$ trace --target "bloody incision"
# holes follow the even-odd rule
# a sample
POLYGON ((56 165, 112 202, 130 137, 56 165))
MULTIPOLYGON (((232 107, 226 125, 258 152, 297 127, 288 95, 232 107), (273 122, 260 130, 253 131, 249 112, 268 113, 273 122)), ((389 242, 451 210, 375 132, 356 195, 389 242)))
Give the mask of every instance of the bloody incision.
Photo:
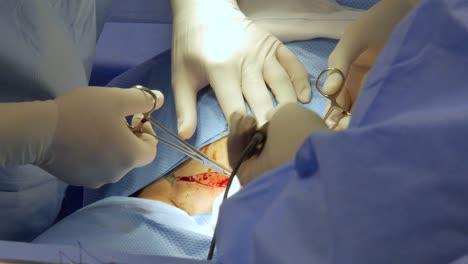
POLYGON ((181 181, 197 183, 198 184, 213 188, 226 187, 229 180, 230 179, 226 176, 217 172, 206 172, 204 173, 199 174, 192 176, 187 176, 177 177, 177 181, 181 181))

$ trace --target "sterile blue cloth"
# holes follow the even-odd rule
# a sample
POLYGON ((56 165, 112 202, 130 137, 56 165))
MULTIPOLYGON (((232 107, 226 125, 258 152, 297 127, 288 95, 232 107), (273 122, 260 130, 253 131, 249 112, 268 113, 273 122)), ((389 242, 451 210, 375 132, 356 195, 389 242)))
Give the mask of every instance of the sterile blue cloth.
POLYGON ((161 0, 157 1, 153 0, 114 0, 111 8, 104 28, 96 47, 96 52, 90 84, 102 86, 108 84, 113 78, 151 58, 171 48, 172 38, 172 19, 170 5, 170 1, 166 0, 161 0))
POLYGON ((422 263, 426 264, 447 263, 461 263, 468 252, 468 191, 468 163, 466 159, 468 152, 468 93, 467 84, 468 36, 468 2, 461 0, 427 0, 422 2, 397 28, 379 58, 355 106, 349 129, 341 132, 322 132, 312 134, 299 150, 294 160, 284 166, 257 179, 231 198, 221 209, 217 235, 219 260, 223 263, 378 263, 422 263))
MULTIPOLYGON (((109 196, 127 196, 139 190, 164 175, 184 160, 184 156, 161 142, 158 146, 158 158, 151 164, 143 168, 136 169, 117 183, 107 185, 97 190, 85 189, 85 203, 97 202, 69 216, 41 235, 35 242, 40 243, 70 244, 77 245, 78 241, 84 248, 103 249, 118 251, 135 254, 144 254, 163 255, 196 258, 202 259, 206 257, 211 237, 207 232, 201 233, 186 229, 187 223, 179 221, 172 213, 176 212, 185 221, 190 218, 182 211, 174 207, 159 202, 135 198, 109 196), (165 214, 169 214, 174 220, 168 225, 165 214)), ((160 89, 165 95, 165 104, 161 109, 154 113, 153 117, 172 131, 176 131, 176 117, 173 96, 170 86, 171 79, 170 64, 170 52, 166 52, 114 79, 109 86, 130 87, 136 84, 144 85, 153 89, 160 89)), ((228 130, 227 125, 213 93, 209 88, 200 93, 198 100, 199 126, 196 133, 190 142, 198 147, 214 141, 227 134, 228 130)), ((328 55, 334 48, 336 41, 328 40, 315 40, 287 44, 303 61, 313 81, 326 64, 328 55)), ((326 100, 317 96, 308 106, 317 111, 322 112, 326 100)), ((211 215, 204 215, 202 219, 211 221, 211 215)), ((208 228, 206 221, 201 227, 208 228)), ((194 229, 202 229, 199 225, 194 229)))
MULTIPOLYGON (((205 215, 192 218, 179 209, 159 202, 142 199, 116 196, 127 196, 137 191, 163 176, 186 158, 182 155, 162 143, 158 144, 158 158, 151 164, 143 168, 136 169, 117 183, 107 185, 97 190, 85 189, 85 203, 96 202, 67 217, 37 238, 34 242, 43 243, 81 245, 85 248, 119 251, 134 254, 147 254, 186 257, 202 259, 206 257, 211 237, 210 223, 212 215, 205 215), (205 220, 198 225, 189 225, 194 220, 205 220), (168 217, 173 220, 168 222, 168 217)), ((160 89, 165 95, 165 105, 152 116, 171 130, 176 131, 176 118, 173 97, 170 86, 170 52, 166 52, 116 78, 109 86, 130 87, 139 83, 154 89, 160 89)), ((199 94, 198 102, 199 124, 198 130, 190 142, 199 147, 216 140, 228 133, 227 125, 212 90, 206 89, 199 94)), ((287 44, 304 61, 313 81, 326 65, 326 61, 336 42, 329 40, 317 40, 287 44)), ((325 104, 325 99, 317 97, 306 106, 321 113, 325 104)))
MULTIPOLYGON (((177 132, 177 121, 173 94, 171 90, 171 77, 170 52, 166 52, 134 68, 119 76, 110 83, 109 86, 126 87, 130 87, 139 84, 154 89, 160 90, 165 96, 165 103, 159 110, 154 112, 152 117, 164 126, 173 132, 177 132)), ((186 156, 168 146, 161 141, 158 147, 157 159, 145 167, 133 170, 117 183, 105 185, 99 189, 85 189, 84 194, 84 203, 88 204, 103 198, 111 196, 128 196, 163 176, 169 171, 185 160, 186 156)), ((197 108, 199 116, 197 132, 188 142, 197 147, 201 147, 220 138, 228 133, 228 128, 218 104, 211 89, 206 89, 199 94, 197 108)), ((170 137, 157 130, 156 132, 162 136, 170 137)))
MULTIPOLYGON (((72 88, 87 85, 92 64, 96 38, 103 24, 106 11, 110 4, 110 0, 99 0, 98 5, 95 0, 63 1, 50 0, 45 1, 11 0, 1 0, 0 5, 0 31, 2 35, 0 43, 0 102, 13 102, 50 99, 62 94, 72 88)), ((66 185, 52 176, 33 166, 22 166, 16 168, 0 169, 0 208, 2 215, 0 222, 0 239, 19 240, 30 240, 52 224, 60 208, 66 185)))
MULTIPOLYGON (((180 163, 185 157, 161 143, 158 146, 158 158, 155 162, 141 169, 136 169, 119 182, 115 184, 109 184, 98 190, 85 190, 85 203, 98 202, 83 209, 60 222, 40 236, 35 242, 42 243, 63 243, 76 245, 78 241, 85 248, 116 250, 136 254, 156 254, 202 258, 206 257, 210 238, 207 234, 188 231, 183 228, 184 222, 173 221, 168 229, 164 214, 155 212, 181 212, 176 208, 156 202, 134 198, 120 197, 112 197, 99 201, 97 200, 114 195, 127 196, 156 180, 180 163), (192 241, 198 242, 193 245, 192 241)), ((170 53, 168 52, 154 58, 114 79, 108 86, 129 87, 138 84, 163 91, 166 96, 166 102, 162 109, 152 116, 174 132, 176 128, 176 118, 172 93, 170 89, 170 53)), ((213 94, 212 90, 205 90, 200 94, 198 106, 199 118, 199 126, 197 132, 190 142, 196 146, 202 146, 219 138, 227 133, 226 123, 213 94)), ((319 72, 326 67, 328 55, 336 45, 336 41, 320 39, 312 41, 298 42, 287 44, 305 64, 313 82, 319 72)), ((315 94, 316 98, 307 106, 321 113, 326 101, 315 94)), ((211 216, 205 215, 203 219, 208 220, 211 216)))
MULTIPOLYGON (((171 67, 170 52, 166 52, 138 66, 119 76, 109 83, 109 86, 124 87, 130 87, 138 84, 162 91, 165 96, 165 103, 161 109, 153 113, 153 118, 172 131, 176 133, 177 123, 173 94, 171 90, 171 67)), ((142 168, 133 170, 117 183, 108 184, 98 189, 84 189, 84 204, 86 205, 106 197, 115 196, 128 196, 163 176, 172 169, 185 160, 186 156, 174 150, 161 142, 158 146, 158 156, 152 163, 142 168)), ((197 107, 198 115, 198 125, 196 133, 189 141, 194 146, 201 147, 228 134, 228 127, 212 89, 205 89, 199 94, 197 107)), ((328 56, 336 45, 336 41, 321 39, 287 44, 305 64, 313 83, 322 69, 326 68, 328 56)), ((313 90, 315 98, 305 106, 319 113, 323 112, 326 102, 325 98, 321 97, 313 90)))
POLYGON ((128 197, 109 197, 74 213, 57 224, 34 240, 35 243, 56 243, 74 245, 81 245, 84 249, 101 250, 108 250, 141 255, 157 255, 201 259, 206 259, 213 231, 210 215, 189 216, 186 212, 173 206, 157 201, 128 197))
MULTIPOLYGON (((0 30, 2 37, 0 44, 0 66, 2 70, 0 74, 0 102, 39 100, 48 99, 58 96, 72 88, 87 85, 95 47, 96 38, 100 33, 111 0, 81 0, 77 1, 63 0, 32 1, 22 0, 3 0, 0 4, 0 30)), ((0 230, 0 239, 29 240, 53 221, 61 202, 66 185, 39 169, 31 166, 9 169, 0 169, 0 209, 10 214, 2 218, 0 230)), ((348 5, 358 3, 355 7, 367 7, 376 0, 341 0, 340 4, 348 5)))
MULTIPOLYGON (((138 84, 160 90, 166 95, 164 107, 152 114, 154 118, 172 131, 176 133, 176 115, 171 86, 171 69, 170 52, 166 52, 151 59, 142 64, 135 67, 113 79, 107 86, 130 87, 138 84)), ((163 143, 158 146, 158 158, 152 163, 144 168, 136 169, 131 172, 118 183, 106 185, 99 189, 84 189, 84 206, 103 198, 113 196, 128 196, 161 177, 184 160, 184 155, 172 150, 163 143)), ((199 147, 215 141, 228 133, 226 122, 213 93, 211 90, 205 90, 199 95, 198 110, 198 126, 196 134, 189 142, 195 146, 199 147)), ((338 41, 326 39, 315 39, 315 40, 292 42, 286 44, 298 57, 304 64, 310 76, 312 85, 321 71, 327 67, 328 57, 338 41)), ((369 8, 379 0, 340 0, 339 4, 356 8, 369 8)), ((322 97, 313 89, 314 99, 306 106, 318 113, 322 113, 326 103, 326 99, 322 97)), ((125 18, 119 17, 120 21, 125 18)))

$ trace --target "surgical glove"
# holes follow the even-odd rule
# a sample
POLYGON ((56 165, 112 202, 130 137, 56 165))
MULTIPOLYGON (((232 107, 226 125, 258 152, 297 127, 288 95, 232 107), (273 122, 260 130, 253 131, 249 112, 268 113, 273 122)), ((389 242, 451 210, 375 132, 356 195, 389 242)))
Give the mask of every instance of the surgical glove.
POLYGON ((239 9, 235 0, 171 0, 174 15, 173 24, 172 81, 178 120, 178 130, 182 138, 190 138, 196 129, 197 119, 196 102, 197 92, 208 84, 212 86, 226 119, 234 112, 246 113, 244 97, 259 122, 263 124, 266 120, 266 112, 273 108, 273 103, 266 85, 270 88, 279 104, 299 101, 304 102, 310 101, 312 95, 307 71, 297 57, 275 37, 254 25, 239 9))
MULTIPOLYGON (((330 56, 328 62, 328 68, 338 68, 346 77, 344 81, 338 73, 330 74, 324 84, 323 89, 327 94, 332 94, 336 92, 342 84, 343 88, 336 101, 347 110, 351 111, 373 65, 378 57, 380 52, 396 26, 414 6, 414 1, 408 0, 382 0, 370 9, 349 27, 330 56)), ((348 126, 350 117, 346 116, 342 118, 341 113, 334 111, 327 121, 330 126, 339 120, 338 129, 343 129, 348 126)))
MULTIPOLYGON (((132 133, 123 117, 150 111, 154 103, 152 98, 145 92, 135 89, 85 87, 73 90, 54 100, 39 102, 0 104, 1 115, 0 120, 3 126, 0 130, 0 166, 4 167, 27 164, 35 164, 64 181, 70 184, 95 188, 104 184, 117 181, 133 168, 142 166, 152 161, 156 154, 156 147, 157 141, 148 133, 154 133, 149 123, 144 125, 143 133, 132 133)), ((162 106, 163 100, 162 93, 158 93, 158 107, 162 106)))
MULTIPOLYGON (((73 185, 81 185, 89 187, 98 187, 106 183, 119 181, 128 172, 134 168, 143 166, 151 162, 155 158, 157 140, 149 134, 154 133, 148 121, 145 125, 142 133, 133 134, 127 126, 123 117, 150 111, 154 104, 153 98, 144 91, 136 89, 125 89, 82 88, 74 90, 55 100, 58 110, 58 121, 54 138, 42 167, 52 174, 73 185)), ((156 92, 158 98, 157 107, 161 106, 163 97, 160 92, 156 92)))
MULTIPOLYGON (((239 180, 242 185, 246 185, 252 180, 266 172, 274 169, 293 159, 295 154, 306 138, 313 132, 327 130, 325 123, 318 114, 296 103, 291 103, 275 109, 267 129, 267 139, 261 153, 257 156, 253 156, 249 159, 243 162, 237 174, 239 180)), ((257 124, 254 118, 250 116, 235 113, 230 117, 232 126, 228 141, 228 149, 229 161, 232 167, 239 161, 241 153, 247 145, 257 128, 257 124)))

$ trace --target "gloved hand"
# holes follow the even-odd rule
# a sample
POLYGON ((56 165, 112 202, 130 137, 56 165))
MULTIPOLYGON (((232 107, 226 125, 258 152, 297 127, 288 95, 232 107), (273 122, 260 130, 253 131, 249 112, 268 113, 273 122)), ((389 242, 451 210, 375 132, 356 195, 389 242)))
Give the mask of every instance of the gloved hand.
MULTIPOLYGON (((156 154, 156 139, 147 133, 154 133, 149 123, 145 123, 142 133, 133 134, 128 127, 124 117, 149 111, 153 108, 154 101, 150 95, 138 89, 129 89, 86 87, 73 90, 54 100, 39 102, 4 104, 0 104, 0 109, 3 114, 0 121, 8 122, 8 126, 0 127, 0 166, 7 166, 21 165, 29 163, 37 165, 53 175, 70 184, 95 188, 104 184, 117 181, 133 168, 145 165, 152 161, 156 154), (2 119, 8 116, 8 121, 2 119)), ((163 97, 161 93, 157 92, 159 108, 163 102, 163 97)), ((137 122, 143 117, 140 115, 132 121, 137 122)))
MULTIPOLYGON (((124 120, 125 116, 148 112, 152 109, 154 101, 149 94, 137 89, 126 89, 80 88, 72 91, 55 100, 58 108, 58 121, 54 138, 42 167, 52 174, 73 185, 83 185, 89 187, 98 187, 106 183, 118 181, 133 168, 143 166, 149 163, 155 158, 157 140, 147 133, 154 133, 149 122, 145 123, 143 133, 132 133, 124 120)), ((157 108, 161 106, 163 102, 161 93, 157 92, 158 99, 157 108)), ((133 123, 140 121, 134 120, 133 123)))
MULTIPOLYGON (((388 39, 396 26, 414 6, 415 1, 409 0, 382 0, 370 9, 349 27, 330 56, 328 62, 328 68, 336 68, 342 71, 346 78, 343 89, 340 95, 336 101, 347 110, 351 111, 356 100, 357 99, 371 69, 388 39)), ((323 90, 329 94, 336 92, 343 83, 343 80, 338 73, 332 73, 328 77, 324 84, 323 90)), ((341 118, 341 114, 337 112, 332 114, 326 122, 331 125, 341 118)), ((350 117, 346 116, 340 120, 337 129, 343 129, 348 126, 350 117)))
POLYGON ((244 97, 256 116, 259 123, 266 122, 266 112, 274 107, 266 85, 267 84, 280 104, 299 101, 308 102, 311 98, 311 90, 307 72, 302 64, 294 54, 278 40, 252 23, 239 9, 235 0, 171 0, 174 17, 173 22, 172 81, 178 119, 178 128, 180 136, 187 139, 192 136, 196 128, 197 121, 196 100, 197 92, 209 83, 213 87, 220 105, 227 119, 233 112, 246 113, 244 97))
MULTIPOLYGON (((318 114, 296 103, 290 103, 275 109, 267 128, 267 139, 260 155, 254 156, 243 162, 237 175, 241 184, 245 185, 257 177, 282 165, 293 158, 297 151, 304 141, 311 133, 328 129, 324 122, 318 114)), ((230 118, 232 126, 228 141, 228 151, 230 166, 234 167, 240 158, 241 153, 247 145, 257 128, 257 124, 254 118, 250 116, 240 114, 235 112, 230 118)))

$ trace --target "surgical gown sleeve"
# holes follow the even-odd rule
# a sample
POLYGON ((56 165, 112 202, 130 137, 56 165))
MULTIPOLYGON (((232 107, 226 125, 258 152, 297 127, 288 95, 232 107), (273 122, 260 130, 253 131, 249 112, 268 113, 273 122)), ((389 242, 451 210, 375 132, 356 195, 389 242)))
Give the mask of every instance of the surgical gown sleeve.
POLYGON ((467 60, 468 56, 468 2, 461 0, 428 0, 422 2, 398 27, 387 44, 375 66, 357 103, 349 129, 341 132, 315 133, 308 138, 290 163, 257 179, 227 201, 221 209, 217 232, 218 258, 223 263, 380 263, 460 263, 468 252, 468 191, 468 163, 466 159, 468 152, 468 88, 467 60))
MULTIPOLYGON (((110 4, 110 0, 84 0, 80 1, 68 0, 57 1, 53 0, 35 1, 13 0, 1 0, 0 8, 0 102, 18 102, 50 99, 63 94, 73 88, 87 85, 91 70, 97 35, 101 29, 106 11, 110 4)), ((54 222, 60 208, 66 184, 31 164, 12 168, 0 168, 0 239, 29 241, 54 222)), ((30 132, 37 132, 41 129, 37 127, 30 132)), ((7 127, 12 124, 8 123, 1 124, 7 127)))

